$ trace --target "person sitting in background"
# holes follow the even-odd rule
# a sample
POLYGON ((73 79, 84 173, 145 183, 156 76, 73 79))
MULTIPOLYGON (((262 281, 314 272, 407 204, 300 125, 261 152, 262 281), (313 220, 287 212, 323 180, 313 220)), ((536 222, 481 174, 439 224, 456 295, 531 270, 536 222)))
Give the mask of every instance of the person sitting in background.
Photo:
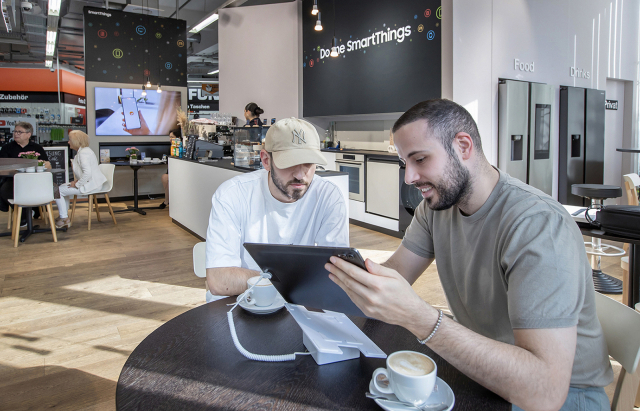
POLYGON ((56 200, 59 216, 56 220, 56 227, 61 228, 70 224, 70 220, 68 216, 69 200, 70 196, 75 195, 83 195, 101 188, 107 180, 100 170, 97 158, 95 154, 89 147, 89 136, 83 132, 78 130, 69 131, 69 145, 71 149, 77 151, 77 153, 73 160, 74 181, 70 183, 59 186, 60 198, 56 200))
MULTIPOLYGON (((288 118, 279 121, 268 130, 265 139, 265 148, 260 153, 264 169, 240 175, 224 182, 214 193, 206 239, 206 251, 207 283, 211 293, 219 295, 237 295, 246 290, 248 279, 259 274, 260 268, 243 247, 244 242, 261 243, 330 246, 348 246, 349 240, 347 217, 347 206, 338 187, 330 181, 315 175, 316 164, 327 164, 320 150, 319 136, 314 126, 303 120, 288 118)), ((207 301, 214 299, 207 292, 207 301)))
MULTIPOLYGON (((169 204, 169 188, 168 169, 167 172, 161 176, 161 180, 164 188, 165 196, 164 202, 160 204, 159 208, 162 209, 166 208, 169 204)), ((182 137, 181 128, 177 128, 170 131, 169 135, 171 139, 180 138, 182 137)))
MULTIPOLYGON (((30 151, 34 151, 40 154, 38 159, 44 162, 44 166, 50 170, 51 166, 46 152, 42 146, 30 141, 33 131, 33 126, 27 122, 18 122, 14 127, 13 136, 13 140, 3 147, 0 151, 0 158, 20 158, 21 153, 30 151)), ((0 180, 0 211, 8 212, 10 208, 8 200, 13 199, 14 191, 13 178, 11 177, 0 180)), ((21 218, 21 226, 25 226, 27 217, 24 213, 21 218)))
POLYGON ((245 109, 244 114, 246 121, 246 126, 262 126, 263 124, 259 116, 264 113, 264 110, 260 108, 257 104, 252 102, 246 105, 245 109))

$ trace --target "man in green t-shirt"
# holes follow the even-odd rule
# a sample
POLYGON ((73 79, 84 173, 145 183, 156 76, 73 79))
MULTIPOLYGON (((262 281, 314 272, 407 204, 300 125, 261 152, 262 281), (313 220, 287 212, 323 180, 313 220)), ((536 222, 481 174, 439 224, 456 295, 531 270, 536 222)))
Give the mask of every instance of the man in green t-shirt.
POLYGON ((451 101, 439 99, 422 102, 411 108, 398 119, 392 130, 399 157, 406 166, 405 181, 421 190, 423 198, 401 244, 394 254, 382 266, 366 260, 367 272, 335 257, 327 266, 332 278, 367 315, 408 329, 423 343, 471 378, 514 404, 514 410, 575 410, 579 401, 588 404, 587 410, 609 409, 609 402, 603 388, 613 380, 606 344, 596 313, 594 287, 581 233, 569 214, 552 198, 491 166, 484 155, 475 121, 464 108, 451 101), (438 273, 455 322, 418 297, 410 286, 421 274, 437 258, 438 273))

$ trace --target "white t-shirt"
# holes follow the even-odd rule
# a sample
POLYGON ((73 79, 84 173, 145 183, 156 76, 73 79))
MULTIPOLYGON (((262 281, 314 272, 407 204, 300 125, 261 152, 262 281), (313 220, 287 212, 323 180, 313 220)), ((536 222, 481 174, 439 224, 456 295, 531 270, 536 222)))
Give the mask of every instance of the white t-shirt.
POLYGON ((265 170, 260 170, 235 177, 221 184, 212 197, 212 204, 206 241, 206 268, 239 267, 260 271, 259 267, 243 247, 244 242, 259 243, 331 246, 349 246, 349 240, 346 207, 343 197, 338 187, 331 182, 315 175, 305 195, 295 203, 283 203, 273 197, 268 186, 269 173, 265 170))

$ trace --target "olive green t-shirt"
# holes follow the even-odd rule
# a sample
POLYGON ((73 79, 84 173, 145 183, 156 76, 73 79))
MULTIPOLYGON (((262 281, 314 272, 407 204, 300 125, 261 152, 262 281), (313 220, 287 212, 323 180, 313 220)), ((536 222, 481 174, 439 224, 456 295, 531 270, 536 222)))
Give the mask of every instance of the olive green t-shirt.
POLYGON ((577 325, 577 344, 571 379, 571 386, 607 386, 613 379, 606 342, 596 314, 595 297, 591 271, 580 230, 563 206, 544 193, 500 171, 499 180, 486 202, 476 213, 465 217, 456 206, 444 211, 432 211, 424 201, 420 204, 402 242, 405 248, 423 258, 436 258, 437 269, 451 311, 459 323, 479 334, 498 341, 514 344, 513 329, 567 328, 577 325))

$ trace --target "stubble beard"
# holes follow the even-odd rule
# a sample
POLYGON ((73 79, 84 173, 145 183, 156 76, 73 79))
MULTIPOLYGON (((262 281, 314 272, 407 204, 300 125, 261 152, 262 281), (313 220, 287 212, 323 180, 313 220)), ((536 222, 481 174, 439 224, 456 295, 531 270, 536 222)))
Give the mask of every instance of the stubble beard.
POLYGON ((296 201, 302 198, 308 189, 310 185, 302 180, 294 179, 286 183, 283 182, 276 174, 275 170, 272 168, 270 172, 271 177, 272 181, 278 190, 285 196, 289 199, 296 201), (297 189, 289 187, 292 184, 305 184, 305 187, 297 189))
POLYGON ((444 178, 440 181, 436 183, 427 183, 419 182, 415 184, 419 189, 421 186, 428 185, 432 186, 437 195, 437 200, 433 197, 425 199, 429 208, 435 211, 439 211, 448 209, 455 205, 459 205, 465 202, 471 190, 471 178, 469 170, 462 165, 457 157, 450 155, 448 167, 445 172, 444 178))

